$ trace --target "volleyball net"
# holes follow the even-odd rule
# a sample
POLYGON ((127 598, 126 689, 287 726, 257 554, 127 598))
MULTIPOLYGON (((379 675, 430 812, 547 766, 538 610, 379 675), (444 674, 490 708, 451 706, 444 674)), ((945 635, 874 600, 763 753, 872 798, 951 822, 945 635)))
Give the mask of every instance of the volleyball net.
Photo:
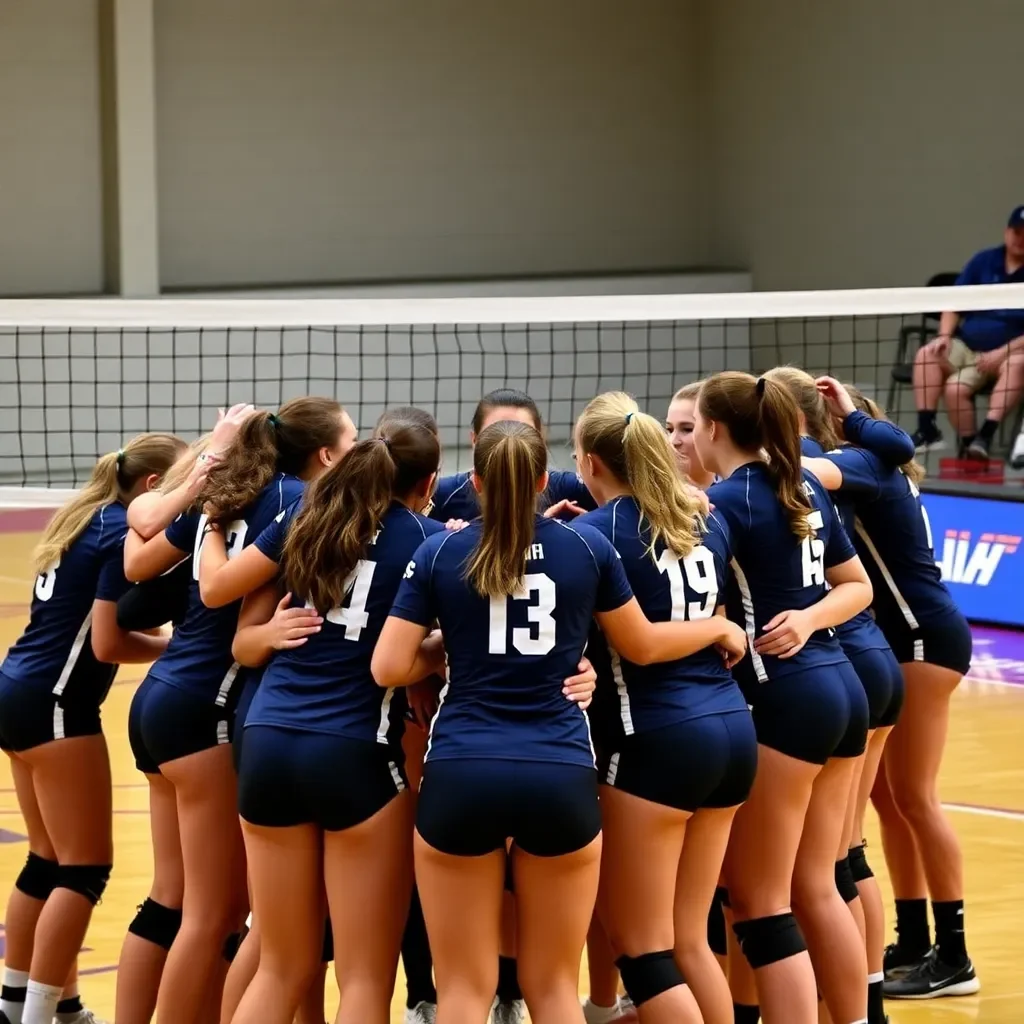
MULTIPOLYGON (((910 376, 915 353, 937 331, 939 310, 984 311, 1024 308, 1024 285, 789 293, 429 299, 308 299, 0 300, 0 506, 49 507, 86 479, 97 458, 143 430, 173 431, 188 441, 211 427, 218 408, 245 401, 274 410, 290 398, 308 394, 336 397, 363 431, 389 406, 414 404, 433 412, 440 426, 446 473, 468 465, 467 432, 480 396, 497 387, 519 388, 534 397, 545 421, 554 465, 567 466, 573 420, 596 393, 617 388, 633 394, 642 408, 661 419, 678 387, 725 369, 758 372, 786 363, 852 383, 885 407, 910 432, 917 422, 910 376)), ((1007 416, 991 448, 1001 476, 1019 427, 1019 407, 1007 416)), ((940 454, 928 453, 927 467, 933 476, 940 472, 940 454)), ((941 405, 938 420, 947 438, 954 436, 941 405)), ((977 398, 979 423, 992 395, 977 398)))

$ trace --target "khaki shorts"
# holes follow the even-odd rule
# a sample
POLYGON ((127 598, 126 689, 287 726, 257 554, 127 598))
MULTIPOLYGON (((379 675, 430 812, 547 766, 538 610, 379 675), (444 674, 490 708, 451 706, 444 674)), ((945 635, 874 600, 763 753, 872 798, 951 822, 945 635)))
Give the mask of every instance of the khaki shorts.
POLYGON ((950 378, 967 387, 972 395, 996 379, 997 374, 987 374, 978 370, 976 366, 977 353, 971 349, 959 338, 953 338, 947 358, 954 371, 950 378))

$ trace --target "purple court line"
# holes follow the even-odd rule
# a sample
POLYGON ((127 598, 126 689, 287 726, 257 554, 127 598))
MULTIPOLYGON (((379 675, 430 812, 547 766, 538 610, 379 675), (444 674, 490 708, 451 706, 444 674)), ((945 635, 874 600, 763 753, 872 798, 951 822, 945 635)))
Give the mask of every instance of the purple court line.
MULTIPOLYGON (((144 789, 148 788, 148 783, 133 783, 131 784, 114 784, 113 789, 144 789)), ((16 792, 15 787, 0 787, 0 793, 12 793, 16 792)))
POLYGON ((87 976, 96 975, 104 973, 116 972, 118 968, 116 964, 99 967, 83 969, 78 970, 79 976, 87 976))

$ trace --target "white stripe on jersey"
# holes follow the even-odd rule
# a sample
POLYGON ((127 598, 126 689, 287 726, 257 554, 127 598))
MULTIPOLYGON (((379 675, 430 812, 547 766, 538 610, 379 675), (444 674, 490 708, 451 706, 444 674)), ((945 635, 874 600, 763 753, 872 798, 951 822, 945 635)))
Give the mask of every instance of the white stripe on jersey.
POLYGON ((635 729, 631 714, 630 700, 627 686, 622 673, 620 655, 609 645, 612 675, 615 683, 620 705, 620 716, 625 735, 634 735, 635 729))
POLYGON ((610 758, 605 781, 607 785, 614 786, 616 779, 619 766, 620 753, 616 752, 610 758))
POLYGON ((73 642, 67 659, 52 691, 58 697, 62 695, 78 660, 89 634, 92 618, 92 608, 88 613, 73 642))
POLYGON ((911 629, 919 629, 919 624, 908 603, 903 596, 889 570, 883 561, 876 547, 858 517, 855 521, 855 531, 865 545, 869 555, 875 563, 906 621, 911 629))
POLYGON ((233 663, 220 684, 215 702, 218 707, 225 707, 233 685, 241 666, 236 662, 233 663))
POLYGON ((390 710, 395 688, 390 686, 386 691, 381 704, 381 711, 378 728, 376 735, 376 742, 383 744, 388 745, 388 733, 390 725, 390 710))
POLYGON ((230 742, 230 735, 229 722, 226 720, 219 720, 217 724, 217 741, 218 745, 223 745, 230 742))
POLYGON ((754 648, 754 644, 757 638, 756 623, 751 591, 747 579, 738 562, 733 558, 731 563, 740 592, 744 611, 744 626, 748 639, 748 646, 754 671, 759 682, 764 683, 768 681, 768 676, 761 656, 754 648))
POLYGON ((58 705, 55 704, 53 718, 53 731, 55 740, 59 740, 65 738, 64 709, 58 705))
POLYGON ((397 792, 401 793, 406 789, 406 785, 402 778, 397 766, 394 761, 389 761, 389 769, 396 787, 397 792))

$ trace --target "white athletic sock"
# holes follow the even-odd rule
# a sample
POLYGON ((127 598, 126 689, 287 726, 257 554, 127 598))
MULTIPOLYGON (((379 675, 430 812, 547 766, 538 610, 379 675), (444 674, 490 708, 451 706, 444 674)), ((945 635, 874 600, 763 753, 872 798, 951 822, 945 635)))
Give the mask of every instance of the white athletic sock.
POLYGON ((56 1009, 63 991, 63 986, 50 986, 29 979, 27 986, 27 995, 21 1024, 52 1024, 56 1009))
POLYGON ((24 1007, 25 993, 29 978, 28 973, 5 967, 3 975, 3 996, 0 996, 0 1012, 5 1013, 10 1024, 22 1024, 24 1007))
POLYGON ((594 1003, 588 998, 583 1005, 584 1016, 587 1024, 607 1024, 620 1018, 622 1014, 620 1000, 616 998, 616 1003, 610 1007, 604 1007, 594 1003))

